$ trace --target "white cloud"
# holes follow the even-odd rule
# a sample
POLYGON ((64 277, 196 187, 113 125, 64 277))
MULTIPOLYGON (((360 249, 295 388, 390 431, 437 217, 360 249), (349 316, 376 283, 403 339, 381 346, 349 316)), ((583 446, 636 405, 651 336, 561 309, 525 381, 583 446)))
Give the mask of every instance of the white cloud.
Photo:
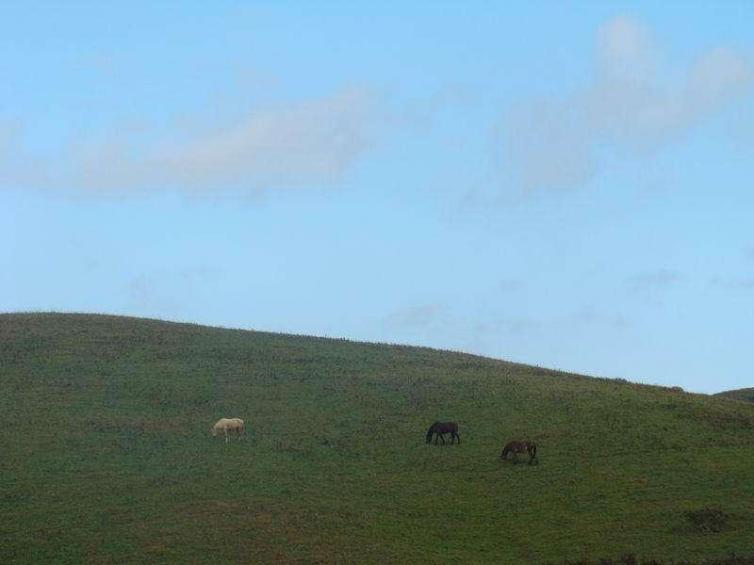
POLYGON ((706 119, 731 101, 748 93, 754 74, 753 65, 733 51, 722 47, 703 53, 689 69, 666 68, 649 29, 642 23, 627 17, 620 17, 606 23, 597 31, 595 79, 570 96, 542 98, 523 102, 509 112, 505 124, 506 164, 512 166, 525 189, 573 187, 587 182, 599 167, 594 153, 598 146, 606 144, 620 151, 644 152, 676 140, 696 124, 706 119))
POLYGON ((657 58, 657 50, 650 30, 642 23, 627 17, 618 17, 602 25, 597 32, 597 47, 598 69, 604 80, 613 81, 647 82, 652 81, 656 72, 657 58))
POLYGON ((198 192, 231 191, 247 192, 276 188, 331 184, 337 182, 373 142, 377 120, 373 95, 365 90, 345 89, 328 96, 255 112, 222 127, 190 134, 180 131, 140 132, 129 129, 109 133, 104 140, 81 140, 59 152, 66 157, 57 161, 48 160, 30 172, 18 157, 23 151, 6 149, 6 160, 0 159, 0 187, 19 185, 45 189, 67 187, 81 188, 93 192, 175 189, 198 192))

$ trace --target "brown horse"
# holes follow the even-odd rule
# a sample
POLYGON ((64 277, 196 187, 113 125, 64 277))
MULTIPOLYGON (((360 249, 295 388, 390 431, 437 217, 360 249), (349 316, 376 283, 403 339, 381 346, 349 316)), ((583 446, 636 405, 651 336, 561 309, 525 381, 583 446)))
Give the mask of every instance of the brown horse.
POLYGON ((431 441, 433 434, 435 435, 435 445, 437 445, 438 437, 445 445, 444 434, 449 433, 451 434, 451 445, 456 438, 460 445, 460 441, 459 428, 457 422, 434 422, 427 431, 426 438, 426 442, 428 445, 431 441))
POLYGON ((527 440, 523 441, 511 441, 505 445, 500 456, 502 460, 507 460, 510 454, 513 453, 513 462, 518 464, 517 454, 522 453, 528 453, 530 458, 528 463, 531 465, 536 461, 537 465, 539 462, 537 455, 537 447, 535 443, 527 440))

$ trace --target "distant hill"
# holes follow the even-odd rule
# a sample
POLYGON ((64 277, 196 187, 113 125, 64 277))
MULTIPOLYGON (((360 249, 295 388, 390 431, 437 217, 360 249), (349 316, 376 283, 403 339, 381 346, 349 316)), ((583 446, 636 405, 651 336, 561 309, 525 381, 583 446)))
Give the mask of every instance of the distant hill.
POLYGON ((715 396, 730 398, 736 400, 746 401, 750 402, 754 402, 754 388, 743 388, 717 393, 715 396))
POLYGON ((736 554, 754 556, 754 405, 670 389, 574 375, 470 355, 418 348, 215 328, 113 316, 6 313, 0 322, 0 563, 148 562, 539 563, 590 562, 634 553, 639 559, 699 561, 736 554), (498 457, 504 441, 526 437, 538 442, 540 465, 503 463, 498 457), (433 446, 423 442, 428 425, 437 419, 460 422, 461 445, 433 446), (212 424, 223 415, 247 420, 247 437, 228 445, 208 433, 212 424))

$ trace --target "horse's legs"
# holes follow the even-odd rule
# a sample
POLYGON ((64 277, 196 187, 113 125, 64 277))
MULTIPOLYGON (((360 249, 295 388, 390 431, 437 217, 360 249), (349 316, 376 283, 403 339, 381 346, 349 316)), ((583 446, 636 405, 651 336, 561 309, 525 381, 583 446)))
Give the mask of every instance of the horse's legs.
POLYGON ((225 442, 228 443, 229 443, 229 434, 227 429, 228 428, 224 429, 225 437, 225 442))
POLYGON ((440 435, 440 439, 441 439, 443 446, 446 443, 444 439, 444 433, 442 433, 440 435))

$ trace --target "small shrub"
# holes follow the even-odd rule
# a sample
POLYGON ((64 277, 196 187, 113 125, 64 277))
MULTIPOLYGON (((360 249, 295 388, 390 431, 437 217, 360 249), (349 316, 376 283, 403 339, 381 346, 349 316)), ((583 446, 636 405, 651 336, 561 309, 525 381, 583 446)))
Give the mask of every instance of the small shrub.
POLYGON ((696 510, 686 511, 685 515, 687 519, 694 527, 698 531, 704 533, 716 533, 722 531, 726 524, 729 516, 720 507, 704 507, 696 510))

